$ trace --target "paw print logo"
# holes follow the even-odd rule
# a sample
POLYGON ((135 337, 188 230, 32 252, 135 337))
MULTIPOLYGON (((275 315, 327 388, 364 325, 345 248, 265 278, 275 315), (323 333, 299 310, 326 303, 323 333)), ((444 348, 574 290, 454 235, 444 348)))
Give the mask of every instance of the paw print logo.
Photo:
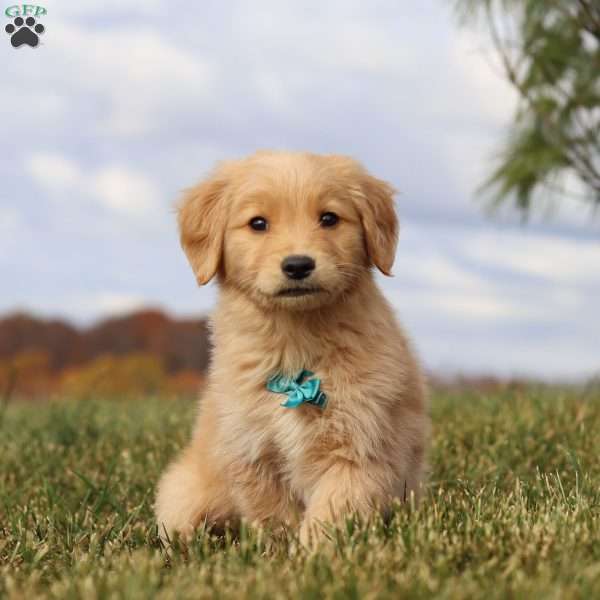
POLYGON ((35 48, 39 42, 39 34, 42 34, 46 30, 42 24, 36 24, 34 17, 29 17, 25 20, 20 17, 16 17, 13 22, 13 24, 6 25, 5 30, 7 34, 11 35, 10 39, 12 46, 16 48, 25 44, 35 48))

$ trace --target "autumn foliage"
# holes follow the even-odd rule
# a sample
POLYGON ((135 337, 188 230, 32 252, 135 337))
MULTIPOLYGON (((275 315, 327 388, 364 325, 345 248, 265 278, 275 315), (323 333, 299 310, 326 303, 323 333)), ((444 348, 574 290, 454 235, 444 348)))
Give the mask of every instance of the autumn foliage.
POLYGON ((208 363, 209 347, 207 324, 205 319, 174 320, 158 310, 145 310, 122 317, 105 320, 87 329, 79 329, 63 321, 39 319, 25 314, 14 314, 0 320, 0 399, 24 397, 37 399, 50 397, 57 394, 80 398, 91 397, 119 397, 149 395, 183 395, 196 393, 201 386, 208 363))

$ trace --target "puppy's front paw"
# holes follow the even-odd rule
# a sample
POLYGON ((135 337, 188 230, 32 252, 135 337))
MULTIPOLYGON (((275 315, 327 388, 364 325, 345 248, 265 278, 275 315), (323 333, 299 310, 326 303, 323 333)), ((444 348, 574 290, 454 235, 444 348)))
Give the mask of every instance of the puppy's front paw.
POLYGON ((158 533, 163 542, 170 543, 176 535, 184 542, 190 541, 194 534, 195 528, 192 518, 192 515, 188 512, 175 510, 172 501, 168 493, 161 494, 159 488, 155 509, 156 520, 158 527, 158 533))
POLYGON ((169 542, 177 533, 183 541, 188 541, 193 537, 195 529, 201 519, 202 506, 198 502, 199 493, 190 486, 193 479, 182 465, 176 463, 165 472, 159 483, 156 496, 155 511, 159 534, 164 541, 169 542))

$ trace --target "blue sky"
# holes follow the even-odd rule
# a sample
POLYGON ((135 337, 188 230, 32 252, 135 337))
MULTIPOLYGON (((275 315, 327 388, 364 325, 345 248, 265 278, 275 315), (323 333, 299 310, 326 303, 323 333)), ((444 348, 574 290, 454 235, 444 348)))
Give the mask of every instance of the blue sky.
POLYGON ((4 69, 0 99, 0 178, 0 313, 23 308, 45 316, 64 316, 83 324, 145 305, 160 306, 177 315, 207 313, 217 299, 214 287, 198 288, 179 248, 172 206, 181 189, 201 178, 216 160, 244 155, 258 148, 282 148, 351 154, 362 161, 373 173, 392 182, 401 192, 398 198, 401 232, 394 278, 380 281, 429 369, 454 372, 534 375, 550 379, 585 377, 600 369, 600 220, 576 202, 544 207, 525 228, 510 210, 490 218, 473 192, 489 168, 515 109, 515 96, 498 74, 485 34, 459 29, 445 2, 341 1, 177 2, 111 0, 45 3, 43 43, 37 49, 0 44, 4 69))

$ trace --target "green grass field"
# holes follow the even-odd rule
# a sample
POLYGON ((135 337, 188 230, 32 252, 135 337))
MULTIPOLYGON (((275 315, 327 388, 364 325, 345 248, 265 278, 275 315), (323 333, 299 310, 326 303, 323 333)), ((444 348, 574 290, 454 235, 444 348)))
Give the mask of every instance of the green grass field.
POLYGON ((316 553, 299 550, 291 532, 287 538, 245 528, 235 540, 200 533, 191 547, 161 548, 152 516, 153 489, 160 471, 189 435, 193 403, 181 401, 64 402, 41 405, 10 404, 0 415, 0 598, 203 598, 208 597, 399 598, 600 598, 600 393, 534 389, 493 394, 437 394, 432 400, 433 434, 430 483, 420 508, 398 508, 391 523, 351 523, 316 553))

